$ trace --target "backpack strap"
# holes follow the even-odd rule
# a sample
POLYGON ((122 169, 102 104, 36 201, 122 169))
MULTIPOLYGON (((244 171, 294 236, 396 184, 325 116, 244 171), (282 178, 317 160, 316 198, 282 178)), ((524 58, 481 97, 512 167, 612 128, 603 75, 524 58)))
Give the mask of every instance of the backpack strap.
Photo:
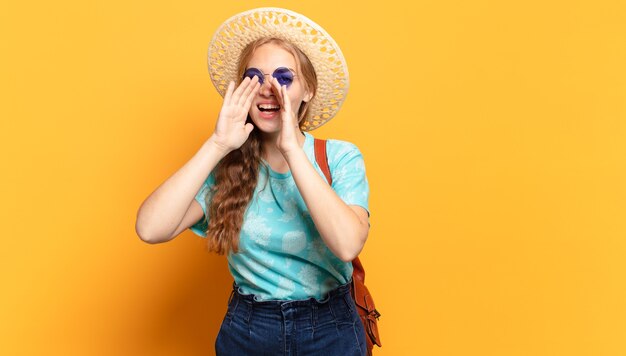
POLYGON ((328 164, 326 152, 326 140, 314 138, 314 148, 315 158, 318 164, 325 176, 329 184, 332 185, 332 178, 328 164))

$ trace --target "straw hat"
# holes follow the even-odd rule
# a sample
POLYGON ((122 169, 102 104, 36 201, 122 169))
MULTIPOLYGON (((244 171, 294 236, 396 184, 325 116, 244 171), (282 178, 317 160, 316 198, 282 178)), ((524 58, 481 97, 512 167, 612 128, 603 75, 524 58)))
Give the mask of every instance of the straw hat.
POLYGON ((303 131, 310 131, 326 123, 336 115, 346 97, 349 85, 349 78, 346 61, 338 45, 326 31, 310 19, 298 13, 282 8, 267 7, 253 9, 234 15, 223 23, 216 31, 210 43, 208 51, 208 67, 211 79, 219 94, 223 97, 230 81, 238 83, 237 72, 237 66, 241 52, 247 44, 261 37, 275 37, 286 40, 299 48, 308 58, 314 67, 317 76, 318 84, 316 95, 311 99, 307 115, 302 121, 300 127, 303 131))

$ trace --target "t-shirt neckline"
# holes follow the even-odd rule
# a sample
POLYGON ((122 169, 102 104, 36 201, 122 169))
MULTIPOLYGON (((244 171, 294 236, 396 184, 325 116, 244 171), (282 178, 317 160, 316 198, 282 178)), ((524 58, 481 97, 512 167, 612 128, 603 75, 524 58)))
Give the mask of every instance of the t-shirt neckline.
MULTIPOLYGON (((292 176, 291 169, 285 173, 281 173, 273 170, 269 164, 262 157, 261 159, 265 164, 267 167, 269 174, 272 178, 283 179, 284 179, 288 178, 292 176)), ((307 158, 308 156, 309 148, 312 144, 313 136, 305 131, 302 132, 305 136, 305 140, 303 145, 303 149, 306 154, 307 152, 307 158)))

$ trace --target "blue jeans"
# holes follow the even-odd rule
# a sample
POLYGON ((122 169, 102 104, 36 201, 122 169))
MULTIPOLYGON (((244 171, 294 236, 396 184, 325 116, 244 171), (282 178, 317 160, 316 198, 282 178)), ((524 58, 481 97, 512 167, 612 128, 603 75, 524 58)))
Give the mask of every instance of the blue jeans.
POLYGON ((228 307, 215 342, 216 356, 229 355, 241 356, 246 355, 322 355, 327 356, 338 355, 345 356, 358 355, 367 355, 365 331, 350 293, 350 282, 331 290, 321 301, 314 298, 299 300, 279 300, 257 301, 252 294, 243 294, 235 282, 228 303, 228 307))

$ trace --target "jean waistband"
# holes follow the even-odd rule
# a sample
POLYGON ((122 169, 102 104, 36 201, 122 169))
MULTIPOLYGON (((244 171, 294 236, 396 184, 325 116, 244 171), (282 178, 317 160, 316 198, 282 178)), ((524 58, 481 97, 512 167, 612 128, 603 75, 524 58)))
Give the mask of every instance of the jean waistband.
POLYGON ((254 294, 248 294, 241 292, 240 287, 234 282, 230 297, 229 298, 229 303, 232 298, 238 298, 246 301, 255 306, 262 307, 264 306, 271 307, 286 305, 297 306, 305 306, 325 304, 332 299, 350 293, 352 280, 351 278, 347 283, 339 286, 327 292, 325 296, 321 299, 317 299, 313 297, 299 300, 256 300, 254 294))

